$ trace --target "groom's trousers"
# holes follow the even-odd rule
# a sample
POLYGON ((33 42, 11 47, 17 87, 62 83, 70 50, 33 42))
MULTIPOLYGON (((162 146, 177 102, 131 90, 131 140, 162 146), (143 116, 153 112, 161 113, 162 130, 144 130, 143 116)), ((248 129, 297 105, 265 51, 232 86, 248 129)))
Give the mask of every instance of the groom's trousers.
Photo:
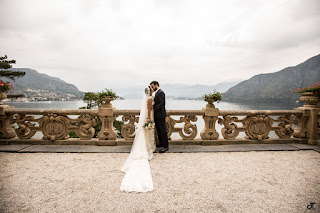
POLYGON ((167 148, 168 146, 168 138, 167 134, 165 118, 157 118, 153 119, 155 120, 155 125, 158 135, 159 143, 159 147, 162 147, 167 148))

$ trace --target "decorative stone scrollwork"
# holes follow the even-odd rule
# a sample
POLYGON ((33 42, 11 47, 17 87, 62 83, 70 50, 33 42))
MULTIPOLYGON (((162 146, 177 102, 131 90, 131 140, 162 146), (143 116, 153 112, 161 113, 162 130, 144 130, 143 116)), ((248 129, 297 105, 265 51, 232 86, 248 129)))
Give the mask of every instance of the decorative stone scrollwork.
POLYGON ((34 117, 35 116, 27 116, 23 114, 15 114, 15 121, 19 127, 15 130, 17 135, 20 139, 29 139, 35 135, 36 134, 36 130, 33 130, 32 127, 33 127, 37 124, 33 123, 31 123, 32 121, 34 122, 36 121, 34 117))
POLYGON ((176 120, 170 117, 166 117, 166 126, 167 130, 168 138, 170 138, 173 132, 178 132, 182 139, 186 140, 191 139, 191 140, 195 138, 197 134, 197 128, 196 124, 192 124, 191 121, 194 122, 198 121, 197 120, 197 117, 194 115, 185 115, 184 117, 180 117, 180 119, 178 120, 176 120), (184 128, 179 127, 175 127, 176 122, 177 123, 184 123, 186 124, 182 127, 184 128))
POLYGON ((59 116, 55 114, 51 114, 44 116, 39 119, 39 126, 42 130, 43 135, 43 139, 48 140, 59 140, 66 139, 68 136, 68 129, 70 126, 70 121, 67 117, 63 116, 59 116))
MULTIPOLYGON (((168 139, 171 139, 171 136, 174 131, 175 122, 174 118, 173 120, 170 116, 167 116, 166 119, 166 127, 167 131, 168 139)), ((156 135, 157 137, 157 134, 156 135)))
POLYGON ((222 134, 225 139, 235 139, 239 134, 239 129, 237 129, 237 125, 231 122, 239 122, 239 119, 236 117, 231 117, 230 115, 226 115, 222 117, 224 118, 223 119, 219 118, 218 122, 220 125, 224 125, 224 126, 221 131, 222 134))
POLYGON ((185 124, 183 128, 179 129, 179 134, 184 140, 191 139, 191 140, 195 138, 197 134, 197 128, 196 124, 192 124, 191 121, 194 122, 198 121, 197 120, 197 117, 194 115, 186 115, 183 117, 181 117, 179 121, 175 121, 175 123, 182 123, 184 122, 185 124))
POLYGON ((12 121, 12 116, 8 116, 0 115, 0 138, 3 139, 8 139, 16 137, 16 133, 14 129, 11 127, 12 121))
POLYGON ((126 139, 133 139, 135 136, 135 122, 139 122, 139 118, 134 115, 124 115, 122 118, 123 121, 129 123, 124 124, 121 129, 121 135, 126 139))
POLYGON ((269 138, 268 137, 268 135, 271 129, 272 125, 273 122, 271 118, 265 115, 256 115, 258 116, 248 117, 243 121, 243 125, 246 129, 245 134, 246 132, 246 138, 249 139, 261 140, 269 138))
POLYGON ((292 125, 293 125, 295 120, 295 116, 292 113, 291 115, 283 116, 277 118, 277 121, 282 121, 277 125, 281 128, 275 131, 276 135, 277 135, 281 138, 290 138, 293 134, 294 130, 292 129, 292 125))
POLYGON ((80 139, 83 140, 87 140, 91 139, 94 135, 95 133, 95 129, 92 127, 96 125, 97 125, 97 120, 93 115, 87 114, 85 115, 81 115, 78 117, 81 121, 79 123, 79 129, 75 131, 75 132, 80 139))

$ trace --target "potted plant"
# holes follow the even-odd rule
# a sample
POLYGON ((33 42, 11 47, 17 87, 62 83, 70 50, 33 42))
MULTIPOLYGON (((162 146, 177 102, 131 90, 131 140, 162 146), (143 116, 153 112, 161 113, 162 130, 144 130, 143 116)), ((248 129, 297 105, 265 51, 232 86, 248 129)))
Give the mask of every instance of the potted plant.
POLYGON ((6 93, 10 91, 11 93, 11 91, 9 90, 14 89, 13 86, 13 84, 8 83, 10 82, 0 81, 0 100, 2 100, 6 98, 7 98, 6 93))
POLYGON ((102 92, 98 93, 99 101, 101 103, 104 105, 108 105, 112 101, 118 97, 115 92, 112 91, 112 89, 105 89, 105 92, 103 89, 102 92))
POLYGON ((202 97, 204 101, 208 102, 209 104, 213 104, 213 102, 218 102, 222 100, 222 94, 224 95, 223 93, 217 92, 215 89, 214 92, 208 93, 209 94, 204 94, 202 97))
POLYGON ((317 105, 320 101, 320 86, 317 82, 316 84, 312 85, 308 88, 296 88, 294 92, 291 89, 290 92, 295 93, 301 94, 300 101, 307 103, 309 105, 313 106, 317 105))

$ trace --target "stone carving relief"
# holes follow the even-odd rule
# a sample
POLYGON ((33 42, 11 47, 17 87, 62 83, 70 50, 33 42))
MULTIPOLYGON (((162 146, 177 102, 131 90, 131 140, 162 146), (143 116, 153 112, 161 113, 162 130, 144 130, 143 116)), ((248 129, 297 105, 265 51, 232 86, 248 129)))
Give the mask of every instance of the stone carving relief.
POLYGON ((17 135, 20 139, 29 139, 35 135, 36 134, 36 130, 34 128, 36 124, 31 122, 35 122, 38 120, 33 116, 27 116, 23 114, 16 114, 14 115, 15 119, 16 124, 17 122, 18 128, 15 130, 17 135))
POLYGON ((48 140, 60 140, 68 138, 68 129, 70 126, 70 120, 65 116, 59 116, 55 114, 51 114, 44 116, 39 119, 39 127, 41 128, 43 135, 43 139, 48 140))
POLYGON ((289 138, 293 135, 294 129, 293 131, 292 125, 293 125, 295 120, 295 116, 292 114, 290 115, 282 116, 278 117, 275 121, 279 121, 280 123, 278 125, 279 129, 275 131, 276 135, 280 137, 281 138, 289 138))
POLYGON ((93 137, 95 133, 95 129, 92 127, 97 125, 97 118, 95 118, 95 116, 88 114, 84 114, 86 115, 81 115, 77 118, 81 121, 78 121, 78 128, 75 132, 80 139, 83 140, 89 140, 93 137))
POLYGON ((184 117, 180 117, 179 121, 172 118, 169 115, 166 119, 166 124, 168 137, 169 139, 173 132, 178 132, 182 139, 187 140, 191 140, 195 138, 197 134, 197 128, 196 124, 192 124, 191 122, 195 122, 197 121, 197 117, 194 115, 185 115, 184 117), (185 123, 183 127, 175 127, 175 123, 176 125, 178 123, 185 123))
POLYGON ((240 131, 239 132, 238 126, 234 123, 232 122, 240 122, 240 120, 236 117, 231 117, 230 115, 227 115, 223 116, 223 119, 219 118, 218 122, 220 125, 224 125, 224 126, 221 130, 221 132, 224 138, 227 139, 234 139, 238 136, 240 131))
POLYGON ((272 126, 273 121, 272 120, 269 116, 260 114, 262 115, 250 116, 249 116, 243 121, 243 125, 246 129, 245 134, 246 132, 246 138, 249 139, 259 140, 267 139, 272 126))
POLYGON ((139 120, 139 117, 137 117, 134 115, 125 115, 122 117, 122 121, 125 122, 129 122, 125 124, 124 124, 121 129, 121 135, 126 139, 133 139, 135 136, 135 125, 136 121, 138 124, 139 120))

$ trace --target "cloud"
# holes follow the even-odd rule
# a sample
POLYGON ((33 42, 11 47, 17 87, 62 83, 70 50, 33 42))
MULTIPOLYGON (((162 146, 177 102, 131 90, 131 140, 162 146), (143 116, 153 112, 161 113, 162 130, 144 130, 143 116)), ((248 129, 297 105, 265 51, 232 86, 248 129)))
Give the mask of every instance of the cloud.
POLYGON ((78 0, 63 1, 35 0, 1 0, 0 5, 0 31, 1 53, 17 60, 17 67, 27 67, 36 69, 40 72, 59 77, 85 91, 101 90, 106 87, 144 86, 146 82, 156 79, 162 83, 215 84, 232 79, 246 79, 256 74, 277 71, 287 66, 298 64, 320 52, 320 31, 318 27, 320 23, 319 4, 317 0, 304 0, 243 1, 229 0, 225 2, 209 0, 139 0, 135 1, 127 0, 92 1, 78 0))

